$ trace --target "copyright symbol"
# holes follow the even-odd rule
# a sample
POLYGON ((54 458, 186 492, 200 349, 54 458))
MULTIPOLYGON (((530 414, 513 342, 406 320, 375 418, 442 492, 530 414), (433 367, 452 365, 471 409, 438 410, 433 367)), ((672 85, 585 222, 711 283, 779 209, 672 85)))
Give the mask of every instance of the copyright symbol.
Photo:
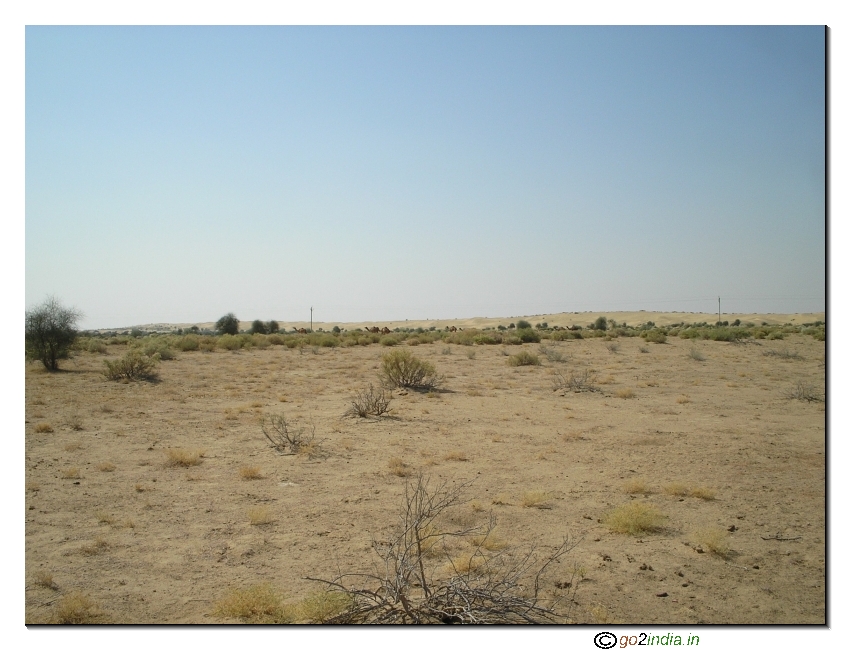
POLYGON ((617 644, 617 636, 610 632, 600 632, 594 638, 594 644, 601 649, 609 649, 617 644))

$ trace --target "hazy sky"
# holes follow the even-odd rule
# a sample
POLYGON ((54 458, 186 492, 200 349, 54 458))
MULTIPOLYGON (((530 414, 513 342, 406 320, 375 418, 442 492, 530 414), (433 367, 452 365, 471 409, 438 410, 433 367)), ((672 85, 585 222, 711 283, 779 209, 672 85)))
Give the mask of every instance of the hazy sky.
POLYGON ((825 44, 823 27, 399 27, 30 27, 26 27, 26 303, 29 308, 51 293, 86 312, 82 327, 116 327, 155 322, 201 322, 233 310, 242 319, 306 320, 345 321, 523 315, 586 310, 649 310, 714 311, 720 295, 725 313, 818 311, 825 309, 825 44))

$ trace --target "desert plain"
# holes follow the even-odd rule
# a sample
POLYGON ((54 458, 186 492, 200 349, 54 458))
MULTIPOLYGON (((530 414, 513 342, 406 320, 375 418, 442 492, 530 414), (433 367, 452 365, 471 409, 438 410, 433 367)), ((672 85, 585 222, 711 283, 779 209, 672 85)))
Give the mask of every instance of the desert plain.
MULTIPOLYGON (((567 618, 574 623, 685 624, 824 624, 826 614, 825 483, 826 465, 825 342, 800 333, 735 343, 670 336, 662 343, 614 335, 516 345, 457 344, 444 341, 328 347, 273 344, 237 350, 181 351, 159 364, 157 381, 111 381, 104 377, 104 361, 122 357, 128 345, 108 344, 99 351, 78 350, 53 374, 34 362, 26 364, 25 496, 26 623, 55 623, 64 596, 83 596, 94 607, 91 621, 134 624, 239 623, 241 618, 222 616, 218 604, 236 590, 267 584, 295 606, 322 586, 308 577, 332 579, 341 572, 369 572, 379 561, 373 546, 392 536, 408 482, 421 472, 435 484, 467 484, 464 501, 446 514, 445 525, 475 526, 495 515, 494 550, 518 558, 534 546, 544 553, 569 535, 577 545, 544 572, 540 596, 554 600, 567 589, 572 594, 567 618), (444 380, 435 390, 393 389, 390 413, 376 418, 345 415, 357 391, 378 384, 382 355, 401 348, 432 364, 444 380), (316 430, 316 453, 278 454, 262 433, 262 421, 272 415, 283 415, 294 429, 316 430), (636 502, 649 505, 662 516, 656 529, 635 535, 615 531, 608 522, 616 508, 636 502), (592 391, 558 389, 558 376, 593 376, 592 391), (512 366, 508 359, 523 350, 539 357, 540 365, 512 366), (174 462, 175 452, 195 457, 186 467, 174 462), (820 398, 792 398, 801 385, 820 398)), ((757 322, 802 324, 824 315, 751 316, 757 322)), ((443 564, 470 551, 469 539, 459 538, 446 545, 443 564)), ((629 324, 652 318, 660 325, 688 320, 689 314, 639 314, 629 324)), ((572 317, 541 316, 530 323, 592 322, 595 314, 572 317)), ((485 320, 459 326, 488 326, 485 320)), ((692 321, 714 319, 699 313, 692 321)))

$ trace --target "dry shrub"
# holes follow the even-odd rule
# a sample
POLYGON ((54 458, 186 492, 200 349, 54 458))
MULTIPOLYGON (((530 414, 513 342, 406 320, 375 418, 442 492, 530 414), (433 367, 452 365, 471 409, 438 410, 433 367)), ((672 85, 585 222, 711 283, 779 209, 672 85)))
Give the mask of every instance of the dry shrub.
POLYGON ((448 461, 452 461, 465 462, 469 460, 465 453, 458 451, 453 451, 448 453, 444 456, 444 460, 448 461))
POLYGON ((631 388, 627 388, 616 391, 616 397, 623 399, 631 399, 635 397, 635 393, 631 388))
POLYGON ((418 390, 431 390, 442 383, 443 377, 437 374, 433 365, 416 357, 409 351, 403 349, 399 349, 388 353, 382 357, 380 373, 382 383, 387 387, 408 388, 418 390))
POLYGON ((79 431, 83 430, 83 424, 81 416, 77 413, 72 413, 67 416, 66 420, 66 424, 70 429, 75 431, 79 431))
POLYGON ((66 443, 63 447, 65 451, 73 452, 82 448, 82 444, 77 441, 66 443))
POLYGON ((541 361, 537 355, 524 350, 516 354, 508 357, 507 361, 509 366, 525 366, 540 365, 541 361))
POLYGON ((271 415, 264 418, 261 425, 262 432, 275 450, 282 454, 297 454, 302 453, 302 447, 305 447, 304 453, 311 457, 320 451, 321 442, 315 440, 315 429, 312 425, 310 430, 292 428, 283 415, 271 415))
POLYGON ((104 615, 95 602, 85 594, 78 592, 73 592, 64 596, 58 601, 55 612, 55 619, 58 624, 90 624, 102 622, 104 619, 104 615))
POLYGON ((260 468, 255 466, 242 466, 239 471, 240 475, 243 480, 256 480, 263 479, 260 468))
POLYGON ((705 357, 700 351, 695 348, 697 347, 691 347, 689 351, 689 358, 700 362, 705 361, 705 357))
POLYGON ((786 397, 790 399, 794 399, 802 401, 813 402, 819 402, 824 401, 824 397, 821 391, 814 386, 799 380, 795 386, 786 392, 786 397))
POLYGON ((54 432, 52 425, 46 422, 43 422, 36 425, 34 429, 36 433, 49 433, 54 432))
POLYGON ((402 458, 394 457, 388 461, 388 467, 391 473, 399 477, 409 477, 413 472, 410 466, 403 462, 402 458))
POLYGON ((266 525, 271 523, 275 520, 273 515, 269 508, 265 506, 251 507, 247 512, 248 520, 251 525, 266 525))
POLYGON ((596 386, 596 373, 592 370, 586 369, 582 371, 573 371, 567 376, 556 370, 553 379, 553 390, 567 390, 573 392, 594 392, 598 390, 596 386))
POLYGON ((496 535, 496 534, 492 532, 488 534, 476 535, 469 538, 470 543, 475 547, 479 548, 483 548, 489 551, 497 551, 506 548, 508 544, 505 540, 496 535))
POLYGON ((189 467, 199 465, 201 462, 205 452, 202 450, 192 450, 181 448, 171 448, 166 451, 167 458, 166 465, 172 467, 178 466, 183 467, 189 467))
POLYGON ((351 406, 343 415, 350 416, 366 417, 370 415, 375 416, 380 416, 389 412, 392 396, 390 392, 382 389, 377 391, 370 383, 368 390, 364 389, 356 393, 351 402, 351 406))
POLYGON ((112 515, 104 512, 100 512, 97 514, 98 522, 103 524, 114 525, 116 521, 115 517, 112 515))
POLYGON ((551 507, 551 496, 547 493, 543 491, 527 491, 522 494, 521 503, 522 506, 527 508, 550 509, 551 507))
POLYGON ((39 570, 34 576, 33 583, 38 586, 55 590, 59 587, 55 584, 53 574, 45 570, 39 570))
POLYGON ((618 507, 607 514, 603 521, 611 530, 617 533, 633 535, 640 535, 659 530, 665 518, 655 506, 637 501, 634 501, 618 507))
POLYGON ((575 601, 579 567, 575 567, 568 587, 552 598, 542 599, 541 580, 547 569, 557 563, 578 544, 568 537, 546 556, 540 556, 534 548, 525 553, 485 552, 485 543, 481 542, 472 552, 439 565, 440 555, 430 550, 437 543, 446 551, 445 540, 489 535, 496 525, 493 516, 482 526, 466 526, 447 514, 447 510, 465 503, 462 497, 470 482, 449 488, 445 482, 434 489, 429 488, 429 480, 421 475, 407 483, 397 528, 386 541, 372 543, 379 560, 371 569, 342 574, 332 580, 308 578, 351 597, 351 604, 341 613, 325 622, 349 624, 357 623, 400 624, 474 623, 485 624, 550 623, 567 620, 575 601), (452 530, 437 525, 438 518, 453 523, 452 530))
POLYGON ((690 489, 689 495, 692 497, 699 498, 703 500, 714 500, 716 496, 716 491, 712 489, 704 487, 695 487, 690 489))
POLYGON ((726 530, 718 527, 712 527, 698 529, 692 536, 692 540, 700 548, 725 559, 729 557, 731 553, 731 548, 728 542, 728 534, 726 530))
POLYGON ((104 361, 106 368, 103 372, 107 379, 130 381, 139 379, 146 380, 154 380, 158 377, 157 368, 159 361, 159 355, 155 354, 150 357, 143 354, 137 350, 130 350, 121 359, 114 361, 104 361))
POLYGON ((304 619, 321 624, 341 614, 353 605, 355 599, 350 595, 344 592, 329 590, 320 590, 312 593, 303 599, 298 606, 299 619, 304 619))
POLYGON ((213 612, 214 617, 224 618, 239 619, 246 623, 261 624, 288 624, 295 620, 294 612, 291 607, 284 604, 282 594, 270 584, 262 583, 242 589, 235 589, 216 603, 213 612))
POLYGON ((624 492, 628 494, 648 494, 652 493, 652 489, 647 484, 645 480, 637 478, 635 478, 625 482, 623 488, 624 492))
POLYGON ((679 395, 681 396, 677 397, 676 402, 679 404, 683 404, 690 403, 690 398, 686 395, 679 395))
POLYGON ((115 471, 116 467, 117 466, 110 462, 102 462, 97 465, 98 470, 102 472, 111 472, 115 471))
POLYGON ((689 485, 679 482, 674 482, 668 484, 664 486, 664 492, 670 495, 684 497, 688 495, 690 491, 689 485))
POLYGON ((92 543, 85 545, 80 548, 80 552, 84 555, 89 556, 97 555, 106 550, 109 546, 108 542, 104 539, 98 536, 92 543))
POLYGON ((61 475, 62 479, 80 479, 80 473, 79 468, 75 467, 71 467, 62 471, 61 475))

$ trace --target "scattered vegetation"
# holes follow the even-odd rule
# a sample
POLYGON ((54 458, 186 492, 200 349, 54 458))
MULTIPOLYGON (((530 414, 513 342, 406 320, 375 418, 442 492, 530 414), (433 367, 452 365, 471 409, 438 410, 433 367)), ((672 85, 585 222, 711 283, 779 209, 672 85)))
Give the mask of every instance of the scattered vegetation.
POLYGON ((89 624, 98 623, 104 621, 104 616, 102 612, 95 602, 85 594, 78 592, 72 592, 60 598, 56 605, 55 614, 55 619, 58 624, 89 624))
POLYGON ((543 491, 527 491, 522 494, 521 503, 522 506, 528 508, 547 509, 551 509, 551 495, 543 491))
POLYGON ((648 494, 652 493, 652 489, 648 485, 644 479, 635 478, 625 482, 623 486, 624 492, 628 494, 648 494))
POLYGON ((705 356, 695 347, 691 347, 688 356, 692 359, 700 362, 705 361, 705 356))
POLYGON ((181 448, 171 448, 166 451, 167 460, 166 465, 172 467, 188 467, 195 466, 200 464, 204 455, 204 451, 196 449, 192 450, 181 448))
POLYGON ((272 513, 268 507, 264 506, 258 506, 248 509, 247 514, 248 520, 251 525, 267 525, 275 521, 272 513))
POLYGON ((320 590, 312 593, 303 599, 298 606, 298 619, 305 619, 318 624, 323 624, 341 614, 353 606, 354 600, 352 596, 344 592, 332 590, 320 590))
POLYGON ((635 397, 635 393, 632 389, 628 388, 624 388, 616 392, 616 397, 623 399, 631 399, 635 397))
POLYGON ((216 322, 215 327, 216 331, 220 334, 229 334, 233 336, 237 335, 239 331, 239 321, 232 312, 223 316, 216 322))
POLYGON ((728 534, 726 530, 718 527, 708 527, 697 530, 692 536, 693 542, 697 544, 697 552, 701 549, 725 559, 731 555, 731 548, 728 541, 728 534))
POLYGON ((770 349, 763 352, 763 356, 768 356, 777 357, 781 359, 788 360, 801 360, 804 358, 796 351, 792 351, 787 348, 780 350, 774 350, 770 349))
POLYGON ((258 480, 263 478, 260 468, 255 466, 244 466, 239 469, 240 477, 244 480, 258 480))
POLYGON ((53 574, 45 570, 39 570, 34 576, 33 583, 38 586, 54 590, 58 589, 58 586, 55 584, 53 574))
POLYGON ((553 390, 567 390, 573 392, 591 392, 599 390, 595 385, 597 381, 595 371, 586 369, 581 371, 571 371, 568 377, 559 371, 556 371, 553 378, 553 390))
POLYGON ((400 458, 396 457, 392 457, 388 462, 388 468, 393 475, 400 477, 407 477, 413 474, 413 469, 400 458))
POLYGON ((55 432, 51 424, 47 422, 41 422, 36 425, 34 429, 36 433, 50 433, 55 432))
POLYGON ((233 590, 215 604, 213 616, 221 618, 239 619, 246 623, 261 624, 287 624, 295 621, 295 612, 292 607, 284 604, 282 594, 270 584, 262 583, 245 588, 233 590))
POLYGON ((659 530, 665 518, 655 506, 638 501, 634 501, 618 507, 607 514, 603 521, 611 530, 617 533, 632 535, 641 535, 659 530))
POLYGON ((291 427, 283 415, 270 415, 262 420, 261 428, 264 435, 278 453, 285 454, 300 454, 305 453, 312 454, 318 451, 320 444, 315 438, 315 427, 311 426, 309 430, 301 428, 296 429, 291 427))
POLYGON ((786 392, 787 398, 810 402, 819 402, 824 401, 824 394, 813 385, 799 380, 794 386, 786 392))

